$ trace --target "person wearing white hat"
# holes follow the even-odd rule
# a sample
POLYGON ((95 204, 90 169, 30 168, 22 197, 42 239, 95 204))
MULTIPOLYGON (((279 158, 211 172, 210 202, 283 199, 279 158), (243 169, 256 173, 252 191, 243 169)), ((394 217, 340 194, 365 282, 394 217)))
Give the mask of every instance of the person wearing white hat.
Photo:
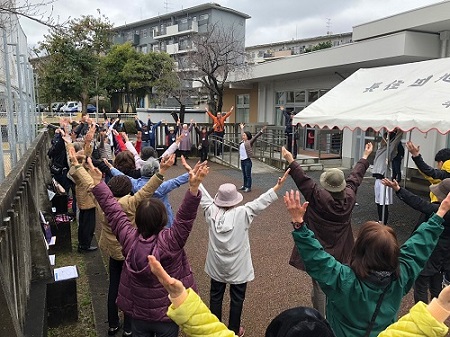
POLYGON ((222 184, 214 198, 207 192, 204 186, 200 185, 202 193, 201 203, 209 230, 209 239, 205 270, 211 279, 210 296, 210 309, 221 321, 222 315, 222 303, 226 285, 230 283, 230 311, 228 328, 234 331, 236 335, 243 336, 245 329, 240 326, 242 310, 246 291, 247 283, 254 279, 254 271, 251 257, 249 237, 249 228, 255 216, 259 214, 278 198, 276 193, 283 185, 289 173, 289 169, 282 177, 278 179, 276 185, 251 202, 238 206, 243 199, 243 195, 237 191, 236 186, 230 183, 222 184))

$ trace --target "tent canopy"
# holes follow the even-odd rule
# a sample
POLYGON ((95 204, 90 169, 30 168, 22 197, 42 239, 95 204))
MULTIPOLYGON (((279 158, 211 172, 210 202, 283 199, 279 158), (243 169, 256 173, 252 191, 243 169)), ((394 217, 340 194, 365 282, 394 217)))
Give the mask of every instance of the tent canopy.
POLYGON ((378 131, 383 128, 390 130, 398 128, 406 132, 415 128, 424 133, 434 129, 443 134, 450 132, 450 58, 439 59, 399 65, 365 69, 360 69, 316 101, 294 116, 293 123, 299 123, 303 126, 308 124, 313 126, 354 130, 358 128, 365 130, 372 128, 378 131))

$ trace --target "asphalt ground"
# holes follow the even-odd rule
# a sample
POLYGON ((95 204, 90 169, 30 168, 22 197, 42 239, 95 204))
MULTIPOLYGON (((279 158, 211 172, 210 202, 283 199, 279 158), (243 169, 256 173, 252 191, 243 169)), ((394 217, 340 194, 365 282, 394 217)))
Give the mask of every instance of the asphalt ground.
MULTIPOLYGON (((310 292, 312 283, 306 273, 298 270, 288 264, 293 245, 290 220, 281 197, 285 191, 297 188, 290 176, 279 193, 279 199, 253 221, 250 231, 250 242, 256 279, 248 284, 242 317, 242 326, 246 327, 246 337, 261 337, 265 335, 266 328, 272 319, 283 310, 298 306, 311 306, 310 292)), ((199 208, 196 220, 186 246, 188 256, 202 298, 208 305, 210 280, 204 270, 208 239, 207 229, 203 214, 199 208)), ((99 336, 107 336, 106 309, 106 298, 108 282, 105 278, 106 272, 99 253, 89 253, 86 257, 93 301, 96 328, 99 336)), ((378 220, 373 191, 374 179, 367 173, 357 193, 357 205, 354 209, 352 219, 354 235, 356 235, 360 226, 367 220, 378 220)), ((419 216, 419 212, 412 209, 396 198, 393 205, 389 207, 389 225, 395 229, 400 242, 404 242, 409 236, 419 216)), ((242 172, 210 162, 210 172, 203 183, 211 195, 215 194, 219 186, 224 183, 233 183, 239 188, 242 184, 242 172)), ((245 202, 251 201, 273 186, 282 174, 271 171, 252 174, 253 184, 251 193, 243 193, 245 202)), ((172 192, 170 198, 174 211, 178 208, 187 189, 186 185, 172 192)), ((413 304, 412 291, 403 300, 399 314, 404 315, 413 304)), ((178 165, 171 168, 166 175, 167 179, 174 177, 185 172, 178 160, 178 165)), ((228 287, 224 300, 223 322, 228 323, 228 287)), ((318 181, 321 171, 312 171, 307 174, 318 181)), ((187 161, 193 166, 196 159, 192 158, 187 161)), ((426 192, 421 194, 427 199, 426 192)))

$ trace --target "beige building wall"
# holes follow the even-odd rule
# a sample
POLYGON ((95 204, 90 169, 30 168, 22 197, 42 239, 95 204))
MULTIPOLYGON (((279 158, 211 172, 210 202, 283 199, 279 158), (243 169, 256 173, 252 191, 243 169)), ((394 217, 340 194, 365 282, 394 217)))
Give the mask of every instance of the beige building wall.
MULTIPOLYGON (((236 109, 237 101, 237 95, 243 95, 248 94, 250 98, 249 109, 249 122, 251 123, 262 122, 258 120, 258 87, 257 83, 250 85, 253 87, 245 88, 246 89, 226 88, 224 91, 224 98, 223 111, 228 111, 234 105, 236 109)), ((237 114, 233 113, 227 121, 234 123, 241 121, 236 121, 236 115, 237 114)))

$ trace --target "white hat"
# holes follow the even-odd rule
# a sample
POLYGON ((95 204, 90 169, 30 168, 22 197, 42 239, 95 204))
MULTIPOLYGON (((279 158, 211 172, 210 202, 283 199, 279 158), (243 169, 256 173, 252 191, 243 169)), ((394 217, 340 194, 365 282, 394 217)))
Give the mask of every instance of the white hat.
POLYGON ((220 185, 218 192, 215 197, 214 202, 217 206, 222 207, 231 207, 236 205, 242 201, 243 199, 243 195, 237 191, 235 184, 227 183, 225 184, 220 185))

